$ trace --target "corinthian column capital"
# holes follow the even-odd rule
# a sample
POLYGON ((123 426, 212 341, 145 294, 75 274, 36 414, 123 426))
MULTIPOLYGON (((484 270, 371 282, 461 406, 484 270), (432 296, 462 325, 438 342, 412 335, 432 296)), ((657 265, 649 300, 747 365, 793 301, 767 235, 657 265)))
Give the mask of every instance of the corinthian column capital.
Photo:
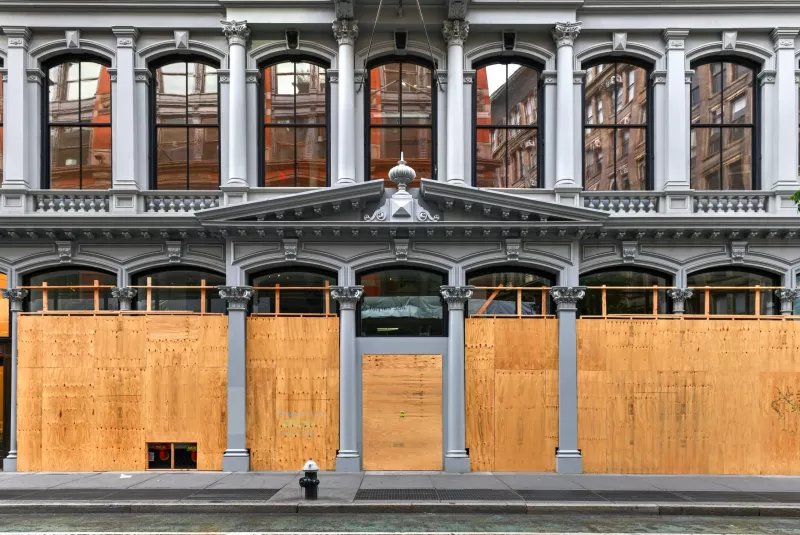
POLYGON ((448 46, 454 45, 458 46, 462 46, 466 40, 469 30, 469 21, 463 20, 456 19, 452 20, 443 20, 442 32, 444 39, 448 46))
POLYGON ((247 25, 247 21, 229 21, 221 20, 222 26, 222 30, 230 45, 238 44, 244 46, 245 46, 250 34, 250 30, 247 25))
POLYGON ((334 21, 332 26, 335 39, 339 45, 354 45, 359 33, 358 26, 358 21, 355 20, 338 19, 334 21))
POLYGON ((582 22, 578 21, 579 22, 563 23, 556 23, 555 27, 552 31, 553 38, 558 48, 565 46, 574 46, 574 41, 580 33, 582 22))
POLYGON ((3 299, 7 299, 10 303, 10 312, 19 312, 23 310, 23 303, 28 294, 28 289, 12 288, 10 289, 4 289, 0 290, 0 295, 2 295, 3 299))

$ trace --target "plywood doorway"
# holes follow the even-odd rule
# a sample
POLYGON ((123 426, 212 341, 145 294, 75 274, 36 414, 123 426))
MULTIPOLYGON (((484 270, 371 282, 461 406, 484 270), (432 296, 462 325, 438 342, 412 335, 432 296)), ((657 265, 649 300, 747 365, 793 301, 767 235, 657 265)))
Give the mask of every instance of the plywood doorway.
POLYGON ((442 470, 442 355, 363 355, 363 470, 442 470))

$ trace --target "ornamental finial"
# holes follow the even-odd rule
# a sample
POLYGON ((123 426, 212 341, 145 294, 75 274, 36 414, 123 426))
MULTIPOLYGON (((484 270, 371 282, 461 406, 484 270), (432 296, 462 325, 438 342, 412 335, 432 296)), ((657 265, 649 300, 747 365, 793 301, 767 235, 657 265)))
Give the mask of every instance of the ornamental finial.
POLYGON ((407 165, 407 163, 404 159, 403 153, 401 151, 401 157, 397 165, 390 170, 388 175, 389 179, 397 185, 399 191, 406 192, 407 187, 416 177, 416 173, 414 169, 407 165))

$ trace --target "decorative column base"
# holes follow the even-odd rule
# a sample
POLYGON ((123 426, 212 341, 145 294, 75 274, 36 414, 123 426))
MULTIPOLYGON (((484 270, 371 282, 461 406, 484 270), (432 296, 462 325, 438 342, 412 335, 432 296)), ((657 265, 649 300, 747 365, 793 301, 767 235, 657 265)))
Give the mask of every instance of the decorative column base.
POLYGON ((17 472, 17 457, 16 452, 9 452, 8 456, 3 459, 2 468, 3 466, 3 472, 17 472))
POLYGON ((558 450, 556 454, 556 472, 562 474, 582 474, 582 458, 580 450, 558 450))
POLYGON ((470 464, 470 460, 465 450, 448 451, 445 455, 444 464, 444 471, 448 473, 468 473, 471 471, 470 464))
POLYGON ((250 472, 250 452, 246 449, 243 450, 239 449, 233 449, 231 450, 226 450, 223 455, 223 471, 228 472, 250 472))
POLYGON ((349 451, 340 450, 336 459, 336 472, 362 472, 362 462, 361 457, 358 451, 349 451))

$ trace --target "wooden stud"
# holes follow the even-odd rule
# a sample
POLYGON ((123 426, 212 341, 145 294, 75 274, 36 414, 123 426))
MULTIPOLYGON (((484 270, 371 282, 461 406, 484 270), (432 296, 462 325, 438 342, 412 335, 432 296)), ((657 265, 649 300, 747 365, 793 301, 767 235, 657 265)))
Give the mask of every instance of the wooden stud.
POLYGON ((99 281, 98 280, 94 280, 94 287, 93 291, 94 303, 94 311, 99 311, 100 309, 99 283, 99 281))
POLYGON ((517 288, 516 293, 516 307, 517 315, 518 317, 522 317, 522 290, 517 288))
POLYGON ((477 312, 474 316, 479 316, 483 314, 490 304, 497 296, 503 287, 503 285, 499 285, 493 292, 483 305, 477 312))
POLYGON ((761 295, 760 286, 756 284, 755 289, 755 316, 761 316, 761 295))
POLYGON ((708 286, 705 287, 704 298, 704 315, 708 317, 710 314, 710 290, 708 286))
POLYGON ((275 288, 275 313, 276 315, 280 315, 280 285, 276 283, 275 288))
POLYGON ((606 315, 607 317, 607 289, 606 285, 602 285, 601 304, 601 316, 605 317, 606 315))
POLYGON ((206 302, 207 297, 206 290, 206 280, 201 278, 200 311, 201 315, 205 314, 207 305, 206 302))
POLYGON ((46 282, 42 282, 42 311, 46 312, 49 310, 48 295, 48 290, 47 286, 48 286, 46 282))
POLYGON ((152 277, 147 277, 146 282, 146 311, 149 312, 152 310, 152 277))
POLYGON ((653 302, 652 313, 657 316, 659 312, 658 302, 659 302, 658 290, 658 286, 654 284, 653 289, 653 302))

